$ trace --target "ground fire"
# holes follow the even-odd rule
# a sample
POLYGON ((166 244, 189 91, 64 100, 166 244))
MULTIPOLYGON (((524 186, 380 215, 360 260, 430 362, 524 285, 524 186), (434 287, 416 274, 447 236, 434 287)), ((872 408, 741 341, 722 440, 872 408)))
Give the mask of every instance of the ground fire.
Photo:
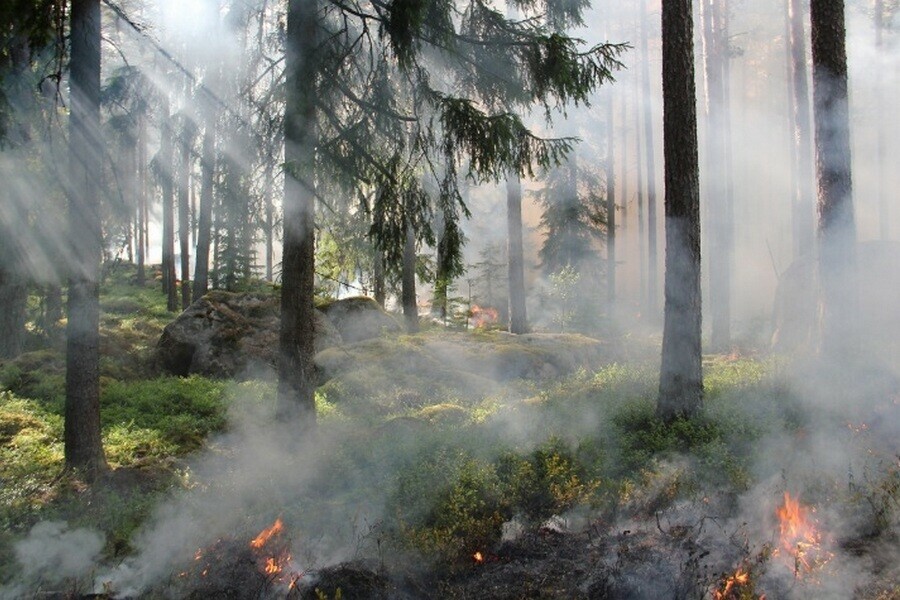
POLYGON ((470 310, 470 319, 473 327, 478 328, 483 328, 497 323, 499 319, 499 314, 496 308, 488 307, 483 307, 473 304, 470 310))
POLYGON ((273 525, 261 531, 250 543, 251 548, 259 549, 265 546, 266 544, 272 537, 281 533, 283 529, 283 523, 279 517, 273 524, 273 525))
MULTIPOLYGON (((250 543, 250 547, 257 551, 260 571, 266 575, 281 580, 286 566, 292 561, 288 542, 279 539, 284 529, 282 520, 278 518, 271 526, 261 531, 250 543)), ((284 583, 293 583, 294 577, 284 577, 284 583)))
POLYGON ((196 550, 191 566, 178 573, 178 581, 193 594, 200 594, 206 597, 234 596, 233 590, 243 590, 241 597, 262 597, 279 590, 287 592, 296 588, 303 574, 293 567, 290 542, 285 535, 285 528, 281 519, 277 519, 272 525, 264 529, 248 542, 233 538, 221 538, 209 546, 196 550))
POLYGON ((822 548, 822 535, 810 514, 815 510, 803 505, 789 493, 785 491, 783 504, 776 509, 780 532, 779 546, 774 550, 773 555, 786 557, 790 562, 795 576, 800 578, 825 565, 832 557, 831 553, 822 548))
POLYGON ((724 578, 713 592, 712 596, 714 600, 732 600, 748 598, 755 600, 766 600, 765 594, 761 595, 757 595, 752 592, 750 573, 742 566, 737 569, 734 573, 724 578))

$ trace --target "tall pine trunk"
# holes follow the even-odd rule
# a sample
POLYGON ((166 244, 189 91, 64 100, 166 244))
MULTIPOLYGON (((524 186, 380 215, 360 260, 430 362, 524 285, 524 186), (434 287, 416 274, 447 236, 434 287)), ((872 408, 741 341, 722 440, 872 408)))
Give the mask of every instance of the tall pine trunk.
POLYGON ((824 356, 842 361, 852 357, 857 347, 858 306, 856 280, 856 232, 852 198, 848 82, 844 4, 842 0, 812 0, 810 6, 813 67, 813 85, 817 175, 818 187, 819 268, 821 291, 821 329, 820 350, 824 356))
POLYGON ((668 421, 678 417, 691 417, 702 409, 703 388, 701 362, 700 210, 699 201, 699 171, 695 80, 693 46, 693 23, 690 0, 665 0, 662 4, 662 33, 664 125, 665 223, 666 236, 664 329, 657 416, 668 421))
POLYGON ((404 227, 405 237, 402 258, 401 300, 407 333, 418 333, 419 327, 416 286, 416 237, 411 216, 411 207, 407 206, 404 227))
POLYGON ((624 93, 621 96, 620 109, 619 128, 621 132, 621 157, 620 161, 621 167, 620 176, 621 188, 619 192, 620 196, 621 224, 619 225, 621 233, 625 233, 627 225, 629 195, 628 180, 628 150, 627 141, 628 137, 627 114, 627 99, 624 93))
POLYGON ((230 148, 226 151, 224 160, 225 172, 225 191, 222 200, 225 216, 225 230, 223 238, 224 247, 223 256, 224 286, 227 291, 235 291, 237 287, 241 265, 239 245, 239 239, 242 239, 243 224, 241 217, 240 205, 243 200, 240 190, 239 164, 233 157, 235 141, 233 135, 228 144, 230 148))
MULTIPOLYGON (((21 242, 21 229, 25 228, 29 220, 27 204, 12 185, 4 185, 0 190, 0 360, 12 358, 23 352, 25 342, 28 292, 26 277, 27 270, 23 260, 27 245, 21 242)), ((14 40, 5 40, 7 56, 0 58, 4 68, 9 70, 6 82, 14 82, 24 75, 30 67, 30 54, 28 42, 23 35, 15 35, 14 40)), ((5 99, 15 105, 23 105, 30 100, 24 92, 24 85, 12 93, 14 97, 5 99)), ((25 141, 29 135, 27 124, 15 136, 25 141)))
POLYGON ((524 279, 524 262, 521 183, 518 174, 511 174, 507 180, 507 220, 508 242, 508 270, 509 332, 517 334, 526 333, 528 329, 527 320, 525 284, 524 279))
POLYGON ((143 285, 146 278, 146 272, 147 252, 150 245, 149 232, 150 227, 149 218, 150 211, 148 206, 147 197, 148 182, 147 171, 147 113, 141 113, 138 117, 138 218, 142 230, 138 234, 138 243, 141 247, 138 256, 138 262, 137 281, 138 285, 143 285))
POLYGON ((433 297, 432 313, 436 313, 442 321, 446 321, 448 305, 448 295, 450 283, 447 266, 446 247, 446 224, 443 219, 438 226, 440 230, 440 236, 438 240, 433 297))
POLYGON ((137 232, 136 256, 137 266, 136 282, 138 286, 143 286, 146 278, 145 266, 146 258, 146 224, 145 220, 147 213, 147 177, 146 120, 144 114, 139 114, 137 128, 137 147, 136 158, 137 180, 136 184, 137 204, 136 212, 137 232))
POLYGON ((316 371, 314 359, 315 313, 314 303, 315 253, 315 203, 314 170, 317 139, 316 121, 317 81, 317 2, 313 0, 288 0, 286 62, 285 155, 286 164, 283 227, 283 265, 278 375, 278 418, 295 420, 301 429, 309 432, 316 424, 315 392, 316 386, 316 371))
POLYGON ((202 144, 201 157, 201 186, 198 223, 196 258, 193 288, 193 297, 197 300, 208 293, 209 283, 209 272, 210 246, 212 230, 212 220, 214 171, 216 159, 216 150, 215 143, 217 116, 214 110, 208 109, 202 144))
POLYGON ((78 471, 91 481, 107 468, 101 441, 99 368, 99 282, 102 251, 100 174, 102 169, 103 143, 100 132, 100 77, 101 59, 100 46, 101 32, 99 0, 72 0, 71 15, 70 137, 71 192, 69 200, 69 219, 72 260, 68 284, 68 317, 66 347, 66 390, 64 424, 64 451, 66 468, 78 471))
POLYGON ((190 183, 191 157, 194 134, 194 124, 186 116, 183 121, 183 127, 181 139, 181 163, 179 171, 178 200, 178 231, 180 247, 181 295, 181 310, 187 309, 191 302, 190 271, 190 183))
MULTIPOLYGON (((879 235, 881 240, 890 240, 889 207, 888 196, 885 192, 884 185, 884 174, 885 154, 884 127, 878 127, 876 134, 876 202, 878 207, 879 221, 879 235)), ((884 0, 875 0, 874 12, 875 24, 876 68, 875 115, 884 115, 884 73, 885 69, 884 52, 884 44, 885 14, 884 0)))
POLYGON ((608 97, 607 116, 607 151, 606 174, 606 196, 607 230, 607 297, 609 313, 613 312, 616 296, 616 197, 615 174, 615 156, 614 97, 611 90, 608 97))
POLYGON ((658 322, 658 256, 657 233, 657 195, 656 184, 655 151, 653 128, 652 96, 649 73, 648 30, 648 16, 646 0, 641 0, 641 40, 642 52, 644 59, 641 64, 644 99, 644 127, 647 174, 647 232, 648 250, 646 316, 653 322, 658 322))
POLYGON ((791 113, 794 149, 792 172, 793 194, 792 209, 795 257, 812 253, 814 242, 813 171, 813 147, 811 117, 811 105, 807 67, 806 46, 802 4, 801 0, 788 0, 790 61, 792 101, 791 113))
MULTIPOLYGON (((644 308, 647 295, 646 254, 645 210, 644 175, 644 157, 642 147, 642 116, 643 96, 639 77, 635 76, 635 96, 636 100, 635 119, 635 147, 637 203, 639 279, 639 295, 638 306, 644 308)), ((643 60, 648 60, 647 55, 642 55, 643 60)))
POLYGON ((725 64, 727 60, 727 34, 725 30, 723 0, 704 0, 702 32, 706 51, 704 60, 707 95, 707 125, 706 134, 707 178, 710 252, 716 259, 709 262, 710 309, 712 323, 711 348, 717 351, 728 351, 731 343, 731 281, 733 246, 733 212, 729 190, 727 155, 726 95, 725 64))
POLYGON ((264 174, 265 184, 265 196, 264 200, 265 214, 265 246, 266 250, 265 261, 265 280, 269 282, 273 281, 274 246, 275 224, 275 211, 273 195, 273 167, 275 160, 273 156, 268 156, 264 174))
POLYGON ((383 308, 385 307, 386 297, 385 268, 384 270, 384 254, 381 248, 376 245, 373 269, 373 277, 374 281, 373 286, 374 297, 377 303, 383 308))
MULTIPOLYGON (((23 351, 26 331, 25 327, 26 323, 28 290, 26 283, 13 259, 12 264, 6 261, 15 256, 11 248, 2 248, 0 251, 3 261, 0 265, 0 314, 0 359, 6 359, 13 358, 23 351)), ((0 239, 0 247, 5 246, 5 240, 0 239)))
POLYGON ((162 282, 163 290, 167 297, 167 310, 174 312, 178 310, 175 269, 174 248, 174 209, 175 197, 173 177, 174 162, 171 120, 168 100, 164 99, 160 108, 160 114, 162 118, 158 166, 161 185, 162 205, 162 282))

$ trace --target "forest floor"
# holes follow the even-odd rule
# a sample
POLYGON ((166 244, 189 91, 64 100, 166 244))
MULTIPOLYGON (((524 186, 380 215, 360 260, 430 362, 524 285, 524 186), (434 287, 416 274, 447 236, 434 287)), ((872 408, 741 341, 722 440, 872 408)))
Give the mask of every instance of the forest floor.
POLYGON ((492 368, 473 377, 479 348, 493 348, 484 364, 495 365, 502 334, 482 331, 453 333, 432 329, 415 336, 393 336, 331 352, 329 381, 318 392, 319 432, 304 441, 273 419, 274 383, 262 380, 228 381, 160 376, 153 370, 153 347, 170 319, 155 281, 137 288, 125 270, 110 274, 102 291, 102 421, 106 454, 112 470, 97 486, 62 473, 63 358, 61 340, 35 334, 29 353, 0 365, 0 598, 36 597, 349 598, 821 598, 900 599, 900 389, 896 365, 871 365, 840 377, 803 359, 772 356, 761 350, 705 356, 705 411, 699 419, 663 424, 654 417, 658 345, 626 336, 603 342, 591 365, 558 372, 535 367, 508 377, 492 368))

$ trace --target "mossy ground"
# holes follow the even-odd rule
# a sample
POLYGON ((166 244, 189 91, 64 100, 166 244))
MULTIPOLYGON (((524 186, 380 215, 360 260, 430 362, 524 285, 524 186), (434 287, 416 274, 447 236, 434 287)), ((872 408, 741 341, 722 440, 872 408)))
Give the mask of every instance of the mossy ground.
MULTIPOLYGON (((736 498, 761 480, 778 476, 776 464, 761 467, 756 458, 772 437, 802 438, 809 424, 809 411, 784 375, 785 365, 779 359, 713 355, 705 359, 706 406, 701 418, 666 425, 655 418, 656 362, 652 356, 573 370, 564 376, 534 380, 515 378, 500 382, 421 351, 434 340, 427 334, 378 339, 344 354, 332 349, 331 377, 317 396, 321 438, 330 441, 316 458, 322 468, 300 494, 287 499, 261 492, 263 511, 284 515, 313 537, 340 515, 371 500, 372 490, 378 490, 384 504, 382 520, 352 533, 364 542, 424 557, 440 565, 466 564, 474 548, 488 548, 499 540, 504 522, 537 524, 551 516, 581 510, 610 518, 651 514, 685 499, 699 498, 713 490, 736 498), (366 362, 367 354, 380 357, 377 368, 366 362)), ((196 378, 153 377, 145 362, 164 324, 172 318, 155 283, 137 289, 123 273, 109 279, 103 290, 103 351, 102 414, 104 445, 113 474, 93 488, 62 472, 63 365, 59 348, 36 350, 0 366, 0 563, 0 582, 14 574, 13 545, 37 520, 56 519, 97 529, 107 537, 105 556, 111 560, 133 551, 133 536, 157 504, 172 491, 197 484, 189 462, 198 451, 229 452, 208 447, 212 436, 247 418, 264 419, 271 411, 275 389, 271 383, 252 381, 239 384, 196 378)), ((844 482, 824 484, 821 494, 840 494, 846 503, 870 507, 872 526, 888 529, 895 526, 900 492, 900 470, 889 460, 856 479, 849 493, 844 482)), ((463 341, 474 348, 501 345, 500 333, 472 332, 463 341)), ((528 357, 542 350, 504 349, 528 357)))

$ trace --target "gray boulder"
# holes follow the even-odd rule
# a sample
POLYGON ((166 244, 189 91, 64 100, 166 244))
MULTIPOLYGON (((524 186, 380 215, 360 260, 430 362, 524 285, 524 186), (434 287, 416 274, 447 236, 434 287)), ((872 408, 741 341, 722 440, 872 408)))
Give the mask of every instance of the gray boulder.
MULTIPOLYGON (((198 374, 210 377, 224 378, 255 374, 273 370, 276 365, 279 332, 280 302, 277 296, 260 293, 233 293, 221 291, 212 291, 192 304, 170 324, 165 327, 156 349, 157 364, 162 371, 179 376, 198 374)), ((317 310, 316 331, 316 352, 341 343, 340 335, 323 313, 317 310)))
POLYGON ((398 322, 384 311, 376 301, 367 297, 353 297, 334 301, 319 307, 336 329, 345 343, 353 343, 378 337, 386 333, 398 334, 403 330, 398 322))

